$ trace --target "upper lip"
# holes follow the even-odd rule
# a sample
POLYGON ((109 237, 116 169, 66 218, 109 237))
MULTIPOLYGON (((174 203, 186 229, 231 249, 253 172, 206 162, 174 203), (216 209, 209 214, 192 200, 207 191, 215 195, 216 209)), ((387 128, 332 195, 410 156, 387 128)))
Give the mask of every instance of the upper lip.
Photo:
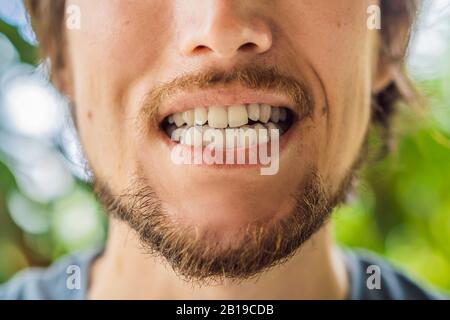
POLYGON ((224 106, 258 103, 259 104, 267 104, 276 107, 283 107, 291 109, 295 114, 294 101, 286 95, 281 93, 269 90, 250 89, 239 87, 225 88, 201 89, 189 93, 183 91, 175 94, 162 103, 159 112, 159 122, 161 122, 167 117, 172 114, 189 110, 199 107, 224 106))

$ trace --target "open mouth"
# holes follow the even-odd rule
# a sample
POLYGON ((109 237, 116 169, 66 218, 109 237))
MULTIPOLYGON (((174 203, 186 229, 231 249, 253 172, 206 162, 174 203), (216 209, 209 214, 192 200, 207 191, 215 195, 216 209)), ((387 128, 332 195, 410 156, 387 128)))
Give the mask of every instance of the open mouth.
POLYGON ((213 140, 217 144, 219 138, 221 144, 227 148, 240 147, 246 147, 270 142, 271 137, 270 130, 278 130, 280 136, 286 134, 292 126, 294 119, 294 114, 288 107, 277 107, 266 104, 260 104, 254 103, 252 104, 225 106, 197 107, 183 112, 174 113, 166 117, 161 124, 161 128, 172 141, 185 145, 197 147, 210 145, 213 140))

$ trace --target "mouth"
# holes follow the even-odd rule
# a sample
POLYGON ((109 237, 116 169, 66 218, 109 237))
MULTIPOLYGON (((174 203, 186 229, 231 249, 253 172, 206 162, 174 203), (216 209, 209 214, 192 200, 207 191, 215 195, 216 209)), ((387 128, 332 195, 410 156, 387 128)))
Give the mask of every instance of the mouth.
POLYGON ((220 144, 228 148, 239 148, 252 146, 265 143, 269 143, 271 138, 270 130, 278 130, 280 137, 286 134, 292 127, 296 117, 294 112, 288 107, 278 106, 274 106, 264 103, 252 103, 250 104, 241 104, 233 105, 197 107, 170 114, 163 119, 160 125, 161 130, 175 143, 196 147, 204 147, 210 145, 213 139, 217 145, 217 137, 221 137, 220 144), (252 130, 255 134, 249 134, 252 130))

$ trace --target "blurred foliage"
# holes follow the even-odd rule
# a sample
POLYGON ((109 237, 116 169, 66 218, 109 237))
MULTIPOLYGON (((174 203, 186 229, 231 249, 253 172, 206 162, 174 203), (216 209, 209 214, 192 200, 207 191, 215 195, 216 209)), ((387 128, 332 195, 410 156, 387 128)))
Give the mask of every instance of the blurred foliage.
POLYGON ((7 37, 12 43, 19 53, 22 62, 33 64, 37 61, 37 49, 33 46, 27 42, 23 40, 16 28, 12 26, 1 20, 0 21, 0 27, 1 33, 7 37))
MULTIPOLYGON (((25 188, 27 180, 34 178, 32 173, 28 173, 23 169, 13 155, 18 154, 29 158, 33 161, 40 158, 35 155, 43 156, 44 162, 55 161, 55 154, 61 151, 58 142, 65 140, 58 136, 50 141, 44 141, 21 135, 10 131, 2 116, 1 112, 5 102, 0 94, 0 283, 6 281, 18 271, 31 266, 46 266, 65 254, 95 245, 102 245, 106 239, 107 220, 103 213, 94 196, 90 185, 74 177, 76 183, 65 183, 71 186, 64 194, 56 198, 47 199, 35 197, 25 188), (12 153, 13 148, 17 149, 12 153)), ((0 49, 5 49, 4 43, 12 44, 18 55, 19 61, 11 67, 14 73, 19 73, 15 69, 19 64, 34 65, 38 60, 36 47, 24 40, 17 27, 0 20, 0 49)), ((0 77, 11 61, 2 61, 5 52, 0 52, 0 77)), ((62 178, 57 176, 47 178, 51 184, 51 179, 62 178)), ((7 59, 12 59, 9 51, 6 55, 7 59)), ((3 83, 0 92, 5 89, 3 83)), ((37 166, 37 170, 43 169, 37 166)))
MULTIPOLYGON (((418 82, 419 86, 429 99, 429 112, 419 121, 412 111, 405 107, 396 121, 397 135, 397 148, 384 159, 364 169, 357 194, 350 203, 337 209, 333 219, 336 237, 339 243, 352 247, 368 248, 382 255, 399 267, 418 278, 450 292, 450 168, 450 116, 449 97, 450 69, 445 78, 418 82)), ((0 147, 0 283, 10 278, 15 272, 26 267, 47 265, 62 255, 95 244, 101 244, 105 238, 107 221, 96 203, 89 185, 77 180, 69 192, 58 198, 45 202, 30 198, 17 184, 17 176, 7 156, 0 147), (25 217, 10 214, 15 208, 30 213, 25 217)), ((31 63, 36 60, 36 49, 23 40, 15 28, 0 20, 0 33, 4 34, 17 50, 22 62, 31 63)))
MULTIPOLYGON (((427 107, 417 112, 406 106, 401 106, 399 114, 394 119, 396 142, 394 149, 388 156, 377 162, 368 164, 362 171, 362 179, 358 189, 358 195, 351 203, 337 209, 334 218, 335 234, 338 241, 348 246, 364 248, 374 251, 387 258, 396 266, 416 278, 432 284, 446 291, 450 291, 450 145, 450 106, 448 96, 450 77, 450 68, 446 78, 439 81, 418 81, 416 85, 426 95, 427 107)), ((376 135, 372 135, 370 140, 375 148, 379 143, 376 135)))

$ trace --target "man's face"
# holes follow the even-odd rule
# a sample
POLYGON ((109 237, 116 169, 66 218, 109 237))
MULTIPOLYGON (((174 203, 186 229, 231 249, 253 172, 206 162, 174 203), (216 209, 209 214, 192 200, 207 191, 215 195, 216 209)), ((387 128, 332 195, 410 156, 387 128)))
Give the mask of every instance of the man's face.
POLYGON ((128 222, 152 249, 160 250, 184 275, 202 276, 191 271, 194 261, 212 275, 212 264, 223 258, 215 268, 232 277, 245 277, 247 272, 231 267, 240 261, 253 274, 292 253, 324 223, 359 156, 369 123, 373 67, 377 61, 377 34, 367 28, 367 8, 378 1, 280 0, 275 1, 257 0, 72 0, 81 10, 81 30, 67 31, 67 58, 70 63, 71 87, 79 133, 87 157, 107 206, 120 206, 120 217, 128 222), (276 115, 268 121, 282 128, 279 144, 279 171, 273 175, 262 175, 258 165, 178 165, 170 156, 177 143, 170 140, 169 123, 175 117, 182 128, 192 113, 198 123, 219 129, 245 121, 252 127, 258 124, 268 126, 267 119, 242 119, 243 110, 250 117, 249 104, 262 116, 264 107, 273 113, 284 112, 287 120, 277 122, 276 115), (258 252, 265 248, 280 249, 280 242, 284 248, 277 254, 258 252), (185 264, 180 264, 182 254, 190 255, 185 264), (184 248, 176 243, 186 245, 186 253, 173 252, 184 248), (185 119, 177 114, 187 111, 185 119), (265 230, 258 237, 256 230, 265 230))

